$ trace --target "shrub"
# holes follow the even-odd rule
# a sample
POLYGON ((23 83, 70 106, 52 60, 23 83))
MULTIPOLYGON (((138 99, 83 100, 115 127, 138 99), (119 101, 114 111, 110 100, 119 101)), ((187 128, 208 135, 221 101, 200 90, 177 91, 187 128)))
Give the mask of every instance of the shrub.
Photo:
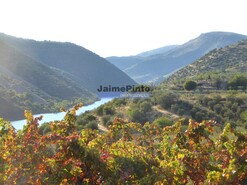
POLYGON ((144 113, 137 109, 131 109, 133 110, 129 110, 130 120, 134 122, 144 123, 148 120, 147 119, 144 113))
POLYGON ((108 106, 104 106, 103 109, 103 114, 106 115, 113 115, 114 113, 114 109, 108 106))
POLYGON ((86 124, 85 128, 91 129, 94 130, 98 130, 98 125, 96 121, 91 121, 87 124, 86 124))
POLYGON ((163 128, 167 126, 171 126, 173 123, 169 118, 165 117, 161 117, 157 119, 152 123, 157 125, 162 128, 163 128))
POLYGON ((188 80, 190 81, 186 81, 183 86, 185 90, 190 91, 196 89, 197 85, 198 84, 194 81, 188 80))
POLYGON ((232 89, 236 90, 241 89, 245 90, 247 87, 247 78, 245 76, 241 75, 235 75, 233 79, 227 83, 229 84, 227 85, 228 89, 232 89))
POLYGON ((104 126, 105 124, 105 127, 110 120, 111 120, 111 116, 109 115, 106 115, 102 116, 102 122, 104 126))
POLYGON ((168 92, 169 93, 160 94, 162 95, 158 96, 157 100, 160 105, 164 108, 166 108, 170 109, 172 105, 173 104, 177 102, 178 98, 178 96, 176 94, 168 92))
POLYGON ((246 168, 246 156, 247 138, 245 134, 238 132, 228 124, 224 127, 223 131, 214 131, 215 127, 215 122, 205 121, 200 123, 190 120, 186 128, 181 126, 182 122, 177 122, 173 125, 162 129, 156 125, 147 123, 143 125, 136 123, 130 123, 116 118, 107 133, 102 134, 95 130, 85 129, 80 132, 76 131, 75 120, 75 110, 67 113, 64 120, 56 123, 50 123, 51 133, 46 135, 39 134, 38 123, 40 118, 34 119, 30 112, 26 112, 27 123, 24 127, 24 129, 17 132, 9 122, 0 119, 0 184, 28 184, 32 185, 41 184, 49 184, 60 185, 69 184, 73 185, 80 184, 246 184, 247 177, 246 168))
POLYGON ((99 116, 102 116, 103 114, 103 109, 104 105, 99 106, 96 110, 96 114, 99 116))
POLYGON ((140 103, 140 110, 145 113, 148 112, 150 112, 152 109, 152 104, 148 102, 144 101, 145 102, 140 103))

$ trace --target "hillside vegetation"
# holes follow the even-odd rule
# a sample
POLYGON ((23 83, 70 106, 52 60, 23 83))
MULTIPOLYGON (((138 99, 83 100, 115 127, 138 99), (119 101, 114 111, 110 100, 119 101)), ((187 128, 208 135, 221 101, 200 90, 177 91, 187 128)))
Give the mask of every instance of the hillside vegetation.
MULTIPOLYGON (((180 114, 185 115, 189 113, 185 110, 190 110, 189 116, 199 121, 208 117, 214 118, 220 122, 230 122, 233 124, 244 122, 241 117, 241 116, 247 107, 247 95, 246 91, 247 87, 247 44, 247 40, 243 40, 236 44, 225 47, 226 48, 215 49, 193 63, 183 68, 169 77, 168 79, 161 84, 156 92, 156 96, 162 96, 161 93, 164 89, 169 89, 179 96, 183 103, 176 103, 169 108, 173 109, 176 113, 180 112, 180 114), (197 85, 196 89, 191 91, 184 91, 184 85, 189 81, 194 81, 197 85), (198 112, 194 111, 199 109, 200 106, 205 107, 198 112)), ((246 128, 246 122, 244 127, 246 128)))
MULTIPOLYGON (((68 110, 63 120, 51 122, 39 125, 42 116, 34 118, 31 111, 24 112, 27 121, 22 130, 16 131, 10 123, 0 118, 0 184, 21 184, 39 185, 43 184, 66 185, 90 184, 95 185, 115 185, 121 184, 146 185, 203 185, 245 185, 247 181, 247 115, 246 70, 246 56, 247 42, 243 41, 235 45, 213 51, 186 68, 179 71, 157 87, 153 88, 149 98, 139 98, 131 99, 123 98, 115 99, 99 107, 95 110, 76 116, 76 111, 83 105, 80 103, 68 110)), ((3 77, 1 83, 7 85, 6 81, 19 80, 10 78, 10 72, 0 73, 3 77)), ((54 73, 53 76, 48 75, 46 80, 58 79, 60 73, 54 73)), ((18 97, 26 99, 30 95, 18 94, 18 97)), ((25 62, 36 63, 33 60, 25 57, 25 62)), ((39 75, 33 79, 26 78, 25 83, 37 79, 39 75)), ((34 65, 40 68, 47 67, 44 64, 34 65)), ((5 98, 0 97, 0 103, 6 103, 5 98)))
POLYGON ((96 94, 97 90, 100 86, 108 86, 109 84, 117 86, 134 85, 136 83, 124 73, 101 57, 86 49, 71 43, 66 43, 46 41, 39 42, 32 40, 17 38, 0 33, 0 99, 1 103, 0 112, 1 117, 10 120, 24 119, 23 110, 27 109, 31 110, 35 113, 56 112, 62 107, 68 108, 76 103, 83 102, 86 104, 92 103, 98 99, 96 94), (10 110, 16 110, 11 113, 10 110))
POLYGON ((4 42, 0 40, 0 87, 1 103, 0 112, 2 117, 12 120, 17 119, 24 118, 23 114, 23 110, 28 109, 32 109, 34 113, 40 113, 45 112, 56 111, 60 110, 55 105, 64 101, 63 106, 71 105, 79 101, 85 101, 86 104, 96 100, 96 96, 87 90, 76 84, 69 79, 45 65, 38 62, 26 55, 8 45, 4 42), (16 110, 11 114, 10 110, 16 110))
POLYGON ((185 67, 169 77, 164 83, 172 83, 176 82, 181 81, 181 83, 185 80, 189 79, 202 80, 211 80, 211 78, 217 78, 223 80, 227 80, 231 79, 238 73, 242 73, 243 75, 247 75, 247 40, 243 40, 236 44, 228 46, 224 48, 215 49, 211 51, 200 59, 185 67))
MULTIPOLYGON (((219 49, 215 49, 193 63, 176 72, 160 85, 154 88, 150 99, 118 99, 99 107, 96 111, 91 113, 100 117, 99 120, 106 126, 111 125, 115 117, 120 117, 132 121, 142 123, 149 122, 164 126, 170 125, 177 120, 178 116, 186 118, 187 120, 191 118, 196 121, 200 122, 203 120, 215 120, 218 124, 222 126, 226 123, 230 123, 235 128, 246 131, 247 127, 247 121, 245 117, 247 114, 247 75, 246 71, 247 67, 247 41, 245 40, 235 44, 219 49), (188 85, 193 83, 193 87, 188 85)), ((80 121, 78 121, 77 125, 80 125, 80 121)))
POLYGON ((64 43, 60 42, 44 41, 40 42, 32 40, 18 38, 5 35, 0 35, 0 39, 17 50, 39 62, 48 66, 54 70, 61 73, 61 75, 71 80, 78 85, 93 92, 96 92, 100 85, 104 86, 108 86, 110 84, 113 86, 119 86, 132 85, 137 84, 123 72, 107 61, 103 58, 92 52, 80 46, 68 42, 64 43))
POLYGON ((73 185, 80 184, 132 184, 141 185, 146 184, 150 185, 157 184, 179 184, 183 185, 202 184, 231 184, 242 185, 246 184, 247 179, 246 150, 247 137, 242 133, 235 131, 228 123, 222 131, 211 121, 205 121, 198 123, 190 120, 185 132, 181 127, 180 120, 173 125, 162 128, 154 124, 147 123, 143 125, 137 123, 129 122, 116 118, 106 133, 100 133, 95 130, 88 129, 84 129, 80 132, 76 131, 75 120, 75 111, 79 108, 76 106, 67 113, 64 120, 54 123, 50 123, 50 131, 45 134, 40 133, 38 123, 41 118, 33 118, 31 112, 25 111, 27 123, 21 131, 16 132, 10 123, 0 119, 0 184, 52 184, 56 185, 67 184, 73 185))

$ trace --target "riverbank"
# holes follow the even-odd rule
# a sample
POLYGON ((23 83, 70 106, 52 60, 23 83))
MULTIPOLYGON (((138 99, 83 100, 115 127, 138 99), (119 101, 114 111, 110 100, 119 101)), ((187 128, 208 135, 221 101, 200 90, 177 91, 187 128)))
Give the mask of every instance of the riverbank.
MULTIPOLYGON (((42 124, 46 122, 57 121, 59 121, 63 119, 66 113, 67 112, 61 112, 57 113, 52 113, 38 114, 34 115, 34 117, 38 117, 42 115, 43 115, 43 119, 38 123, 41 124, 42 124)), ((87 111, 89 111, 95 109, 101 105, 102 105, 112 100, 114 98, 110 97, 111 98, 107 97, 109 98, 102 98, 98 101, 97 101, 92 104, 81 107, 77 112, 77 115, 81 114, 87 111)), ((25 119, 23 120, 11 121, 12 125, 18 130, 23 128, 23 125, 27 124, 25 119)))

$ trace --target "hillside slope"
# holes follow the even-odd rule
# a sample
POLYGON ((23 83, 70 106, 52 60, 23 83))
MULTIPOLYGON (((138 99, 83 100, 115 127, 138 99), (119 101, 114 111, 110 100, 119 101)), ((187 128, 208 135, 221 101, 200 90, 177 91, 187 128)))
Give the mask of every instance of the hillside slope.
POLYGON ((167 46, 166 46, 159 48, 148 51, 147 51, 137 54, 137 56, 145 57, 149 57, 154 55, 163 54, 169 52, 174 49, 178 47, 180 45, 169 45, 167 46))
POLYGON ((121 70, 124 71, 130 67, 135 65, 137 64, 145 61, 145 58, 140 56, 129 56, 123 57, 111 56, 113 57, 108 57, 105 59, 117 67, 121 70))
POLYGON ((138 82, 159 82, 172 73, 198 59, 210 51, 216 48, 221 48, 235 43, 246 38, 246 36, 234 33, 222 32, 211 32, 209 33, 201 34, 200 36, 182 45, 177 47, 170 52, 167 52, 163 54, 155 55, 149 57, 143 62, 138 63, 130 68, 124 70, 128 75, 138 82))
POLYGON ((85 102, 91 102, 96 99, 96 96, 76 84, 69 79, 57 72, 51 69, 47 66, 36 61, 30 57, 24 54, 0 40, 0 82, 1 106, 1 110, 0 115, 5 118, 12 119, 17 117, 9 117, 10 114, 8 114, 9 110, 13 109, 19 117, 21 111, 23 115, 23 110, 32 108, 34 112, 39 112, 50 111, 49 106, 51 106, 51 102, 55 103, 65 100, 71 101, 77 98, 81 98, 85 102))
POLYGON ((170 46, 166 46, 156 49, 148 51, 143 52, 134 56, 130 56, 116 57, 118 56, 107 57, 106 60, 107 60, 114 65, 120 69, 124 71, 128 70, 134 67, 138 64, 142 62, 144 62, 150 58, 155 55, 168 53, 169 52, 179 46, 177 45, 172 45, 170 46))
MULTIPOLYGON (((216 121, 218 127, 227 122, 240 130, 246 132, 247 126, 247 121, 246 117, 247 113, 247 63, 247 40, 243 40, 235 44, 227 46, 223 48, 215 49, 211 51, 193 63, 188 65, 172 75, 162 83, 157 86, 152 92, 150 98, 144 99, 116 99, 100 107, 93 112, 86 114, 96 114, 101 117, 102 123, 106 126, 111 125, 115 117, 120 117, 125 120, 129 120, 135 122, 144 123, 148 122, 165 126, 169 125, 171 120, 175 120, 179 118, 193 119, 198 122, 205 120, 212 120, 216 121), (195 81, 197 85, 196 89, 185 90, 183 86, 186 80, 191 80, 195 81), (234 81, 237 86, 232 85, 234 81), (241 79, 238 81, 234 80, 241 79)), ((85 119, 85 114, 81 116, 85 119)))
POLYGON ((106 86, 110 85, 115 86, 119 86, 132 85, 137 84, 123 72, 103 58, 88 50, 80 46, 70 43, 53 42, 49 41, 37 42, 38 41, 17 38, 1 34, 0 37, 2 39, 8 44, 15 48, 26 55, 32 58, 41 63, 54 68, 61 73, 75 82, 79 85, 91 91, 96 92, 97 88, 101 85, 106 86))
POLYGON ((167 83, 182 80, 194 78, 198 78, 198 76, 202 76, 209 73, 218 74, 222 76, 225 76, 225 78, 232 78, 235 74, 240 73, 245 73, 247 76, 247 40, 243 40, 236 44, 225 47, 226 48, 215 49, 210 52, 201 58, 189 65, 183 68, 172 75, 165 81, 167 83))

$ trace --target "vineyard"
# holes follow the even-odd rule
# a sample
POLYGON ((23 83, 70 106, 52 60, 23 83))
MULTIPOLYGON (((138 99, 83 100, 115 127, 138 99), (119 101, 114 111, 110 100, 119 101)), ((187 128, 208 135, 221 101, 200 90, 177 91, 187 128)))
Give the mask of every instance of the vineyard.
POLYGON ((50 128, 50 132, 45 134, 39 132, 39 121, 43 117, 33 118, 32 112, 26 111, 25 114, 27 123, 22 130, 16 131, 10 123, 0 118, 0 184, 7 185, 44 185, 64 185, 68 184, 72 185, 87 184, 97 185, 98 184, 115 185, 119 184, 142 185, 174 185, 172 184, 180 185, 217 185, 215 184, 230 185, 247 184, 247 136, 236 131, 228 123, 221 131, 214 121, 203 121, 199 123, 190 120, 186 129, 182 129, 182 120, 177 122, 172 126, 167 126, 162 128, 157 125, 148 123, 143 124, 128 122, 124 120, 116 118, 108 128, 108 131, 103 133, 97 130, 85 129, 78 132, 75 124, 76 118, 75 113, 81 105, 77 105, 72 109, 68 111, 63 121, 49 124, 50 128))

